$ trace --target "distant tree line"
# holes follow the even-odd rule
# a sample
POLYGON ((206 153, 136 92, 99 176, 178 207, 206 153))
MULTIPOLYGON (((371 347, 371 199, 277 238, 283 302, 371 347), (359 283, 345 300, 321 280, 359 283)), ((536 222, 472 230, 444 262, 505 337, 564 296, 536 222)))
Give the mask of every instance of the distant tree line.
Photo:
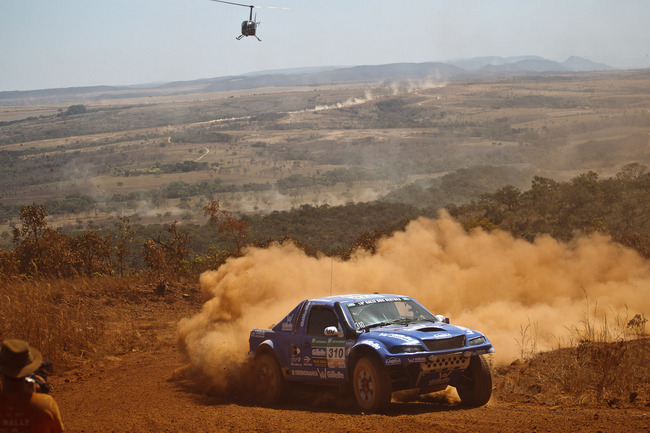
POLYGON ((85 105, 81 104, 76 104, 70 106, 64 111, 59 114, 60 115, 66 116, 84 114, 88 111, 85 105))
POLYGON ((602 232, 610 235, 616 241, 635 249, 646 258, 650 258, 650 178, 646 166, 631 162, 612 178, 600 179, 597 173, 591 171, 579 175, 566 182, 558 182, 544 177, 535 177, 530 190, 522 192, 518 188, 508 185, 498 189, 494 193, 483 194, 478 201, 459 206, 449 205, 450 214, 468 226, 497 227, 521 238, 532 240, 539 234, 546 234, 563 241, 569 240, 579 233, 602 232))
POLYGON ((320 186, 325 187, 333 186, 339 183, 351 183, 355 182, 377 180, 382 178, 379 174, 374 171, 369 170, 359 167, 342 168, 331 170, 321 174, 310 175, 294 174, 278 180, 276 184, 280 192, 285 193, 290 189, 320 186))
MULTIPOLYGON (((22 276, 52 277, 78 275, 119 275, 136 272, 151 272, 162 281, 180 275, 194 275, 207 269, 216 269, 229 257, 240 255, 246 245, 265 246, 275 242, 293 241, 309 254, 338 255, 346 260, 357 247, 373 251, 378 240, 398 230, 403 230, 409 221, 420 216, 436 217, 439 208, 419 208, 412 205, 386 202, 352 203, 342 206, 318 206, 302 205, 297 209, 265 215, 236 215, 222 208, 214 199, 203 208, 210 221, 205 225, 187 224, 136 226, 121 217, 110 229, 65 234, 48 226, 46 220, 48 209, 40 205, 20 206, 21 225, 13 229, 14 250, 0 250, 0 276, 22 276)), ((531 241, 540 234, 547 234, 565 242, 580 233, 602 232, 650 259, 650 174, 645 166, 634 163, 626 166, 614 177, 600 180, 595 172, 583 173, 564 183, 541 177, 535 177, 529 190, 523 192, 510 184, 482 195, 480 199, 463 205, 448 205, 447 210, 469 231, 477 228, 509 231, 513 236, 531 241)), ((71 196, 69 200, 72 206, 81 197, 71 196)))
POLYGON ((139 169, 132 169, 122 173, 126 176, 134 176, 152 174, 189 173, 187 172, 206 170, 210 165, 206 162, 198 162, 187 160, 185 162, 163 164, 157 163, 153 168, 139 169))
POLYGON ((36 204, 21 206, 20 214, 21 226, 14 228, 13 241, 15 246, 14 250, 0 250, 0 277, 17 277, 52 278, 82 275, 90 277, 150 272, 162 283, 172 278, 220 267, 227 257, 240 254, 247 239, 246 231, 247 223, 237 218, 230 212, 219 207, 218 201, 212 201, 204 209, 210 220, 205 230, 218 230, 212 237, 216 243, 220 242, 227 246, 231 242, 235 247, 225 247, 216 254, 213 245, 202 255, 191 258, 190 230, 181 229, 176 221, 165 227, 152 230, 148 227, 140 233, 128 220, 121 217, 110 231, 86 231, 78 233, 65 234, 49 226, 46 220, 48 213, 44 206, 36 204))

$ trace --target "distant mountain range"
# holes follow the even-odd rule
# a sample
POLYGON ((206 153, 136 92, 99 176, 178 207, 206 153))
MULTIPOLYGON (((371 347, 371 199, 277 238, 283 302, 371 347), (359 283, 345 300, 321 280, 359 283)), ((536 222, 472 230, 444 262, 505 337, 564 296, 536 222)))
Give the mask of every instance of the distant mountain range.
POLYGON ((596 63, 580 57, 572 56, 563 62, 552 61, 538 56, 519 56, 506 58, 498 57, 479 57, 452 61, 448 62, 465 70, 470 71, 491 74, 500 74, 522 72, 522 73, 531 72, 543 73, 546 72, 584 72, 613 70, 616 68, 600 63, 596 63))
POLYGON ((504 57, 480 57, 442 62, 412 63, 400 63, 376 65, 305 68, 254 72, 237 76, 232 76, 158 84, 130 86, 102 86, 36 90, 28 91, 10 91, 0 92, 0 105, 63 103, 109 99, 118 99, 153 96, 200 93, 277 86, 307 86, 352 83, 374 83, 384 81, 427 80, 457 80, 519 75, 531 75, 615 70, 614 67, 573 56, 561 63, 535 56, 504 57))

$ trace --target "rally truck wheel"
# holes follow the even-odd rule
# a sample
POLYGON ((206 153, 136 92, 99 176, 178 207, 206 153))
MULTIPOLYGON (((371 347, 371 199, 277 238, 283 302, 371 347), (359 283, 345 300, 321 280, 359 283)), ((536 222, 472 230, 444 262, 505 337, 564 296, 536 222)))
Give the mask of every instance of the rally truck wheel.
POLYGON ((266 353, 259 356, 255 361, 255 384, 254 389, 255 394, 254 398, 260 405, 267 406, 271 406, 276 405, 282 401, 284 390, 284 381, 280 367, 275 357, 272 354, 266 353))
POLYGON ((386 408, 390 404, 392 390, 389 373, 385 367, 375 357, 362 357, 357 362, 354 369, 352 385, 357 402, 360 408, 365 412, 373 413, 378 412, 386 408))
POLYGON ((471 357, 469 365, 460 378, 456 386, 457 391, 463 405, 471 407, 477 407, 485 405, 489 401, 492 391, 492 378, 490 369, 486 360, 481 356, 476 355, 471 357))

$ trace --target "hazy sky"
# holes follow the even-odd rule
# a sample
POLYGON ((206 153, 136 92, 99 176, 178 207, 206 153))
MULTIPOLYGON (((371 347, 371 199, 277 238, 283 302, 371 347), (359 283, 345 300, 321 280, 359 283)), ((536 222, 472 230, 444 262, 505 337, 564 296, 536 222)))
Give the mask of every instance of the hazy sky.
POLYGON ((573 55, 619 67, 650 67, 650 0, 261 0, 253 5, 288 7, 292 10, 255 9, 260 24, 258 34, 263 42, 250 37, 237 41, 242 21, 248 17, 249 8, 201 0, 0 0, 0 91, 102 85, 123 85, 217 77, 270 69, 330 65, 351 65, 437 61, 478 56, 499 56, 536 55, 560 62, 573 55))

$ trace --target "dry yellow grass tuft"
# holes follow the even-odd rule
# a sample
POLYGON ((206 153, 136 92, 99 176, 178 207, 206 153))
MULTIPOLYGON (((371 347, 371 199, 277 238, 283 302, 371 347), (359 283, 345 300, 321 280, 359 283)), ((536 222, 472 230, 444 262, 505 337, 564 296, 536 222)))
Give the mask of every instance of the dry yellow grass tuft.
POLYGON ((645 332, 646 318, 638 313, 631 319, 616 316, 613 320, 602 320, 600 326, 594 325, 596 317, 586 317, 582 323, 582 327, 573 331, 575 341, 565 346, 561 345, 555 350, 532 354, 524 360, 519 359, 508 366, 497 368, 497 372, 502 380, 498 380, 498 393, 502 399, 519 399, 530 400, 547 405, 607 405, 611 407, 650 407, 650 339, 645 332))
POLYGON ((88 360, 135 351, 148 349, 173 342, 174 323, 190 308, 195 308, 192 300, 196 298, 189 282, 182 282, 169 285, 164 293, 156 292, 156 286, 143 277, 119 277, 91 278, 79 277, 68 279, 26 280, 16 279, 0 281, 0 338, 23 338, 41 350, 45 358, 52 361, 55 369, 66 369, 88 360))

